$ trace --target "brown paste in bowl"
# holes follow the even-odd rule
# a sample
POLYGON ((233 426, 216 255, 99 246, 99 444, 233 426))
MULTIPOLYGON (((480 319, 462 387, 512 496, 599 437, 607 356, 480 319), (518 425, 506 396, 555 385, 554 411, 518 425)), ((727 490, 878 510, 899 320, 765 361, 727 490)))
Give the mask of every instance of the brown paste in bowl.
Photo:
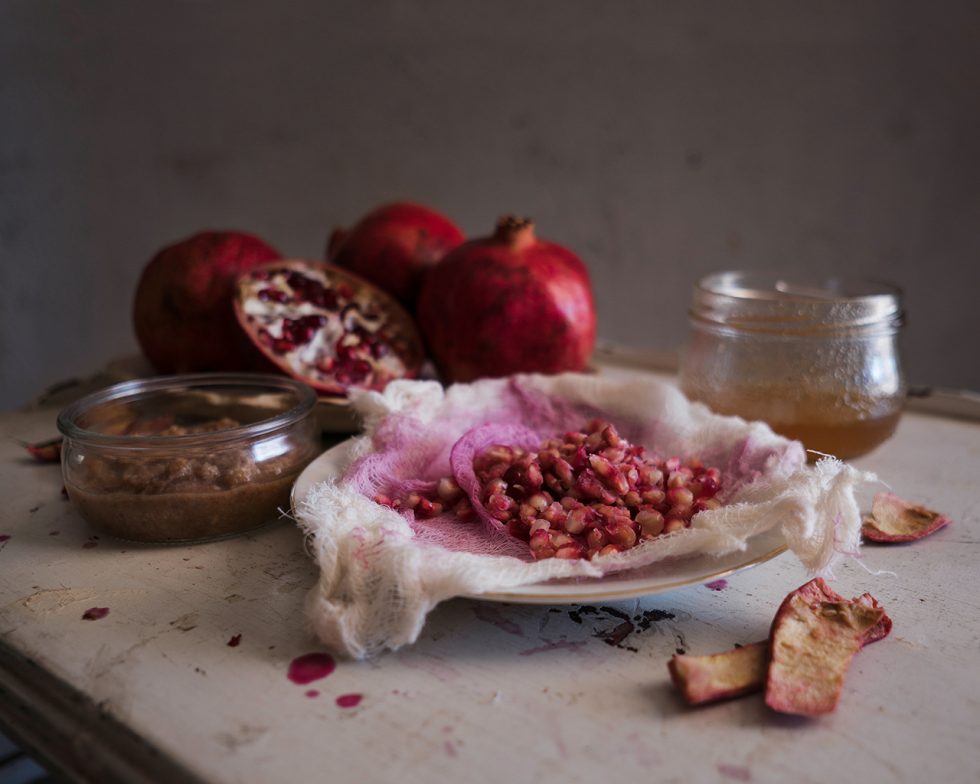
MULTIPOLYGON (((288 509, 291 485, 313 455, 298 454, 292 450, 257 462, 251 444, 238 443, 209 447, 195 446, 147 453, 134 450, 86 451, 65 486, 73 503, 91 524, 116 537, 138 541, 171 542, 220 537, 248 530, 275 518, 278 509, 288 509)), ((221 419, 190 426, 171 425, 154 434, 172 436, 212 432, 238 426, 235 420, 221 419)))

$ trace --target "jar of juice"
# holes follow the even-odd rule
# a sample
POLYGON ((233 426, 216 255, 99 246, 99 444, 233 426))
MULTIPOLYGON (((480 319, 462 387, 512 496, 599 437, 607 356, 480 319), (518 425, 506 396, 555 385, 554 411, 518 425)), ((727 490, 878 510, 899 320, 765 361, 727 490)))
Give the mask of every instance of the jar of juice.
POLYGON ((839 279, 809 280, 762 272, 721 272, 704 277, 695 287, 690 312, 692 334, 681 363, 680 385, 687 396, 705 403, 716 412, 767 422, 776 432, 801 442, 809 449, 847 459, 868 452, 891 436, 899 420, 906 388, 896 340, 903 322, 900 290, 889 284, 839 279))

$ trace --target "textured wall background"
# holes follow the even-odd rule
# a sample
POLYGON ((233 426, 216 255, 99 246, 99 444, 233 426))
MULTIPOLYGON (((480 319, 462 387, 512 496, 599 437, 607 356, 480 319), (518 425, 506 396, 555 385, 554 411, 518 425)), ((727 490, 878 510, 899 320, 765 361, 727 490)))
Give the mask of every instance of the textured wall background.
POLYGON ((695 278, 714 269, 758 266, 890 278, 906 287, 909 318, 905 344, 911 380, 980 389, 980 99, 980 5, 975 2, 728 3, 564 0, 477 3, 449 0, 270 4, 253 0, 165 3, 0 1, 0 406, 22 404, 44 384, 101 366, 107 358, 136 350, 130 327, 130 298, 142 265, 157 248, 207 226, 252 229, 289 254, 317 256, 331 224, 348 222, 386 199, 413 198, 444 210, 469 233, 487 233, 499 212, 515 211, 535 217, 541 234, 577 250, 594 272, 603 338, 636 346, 673 347, 685 339, 687 294, 695 278))

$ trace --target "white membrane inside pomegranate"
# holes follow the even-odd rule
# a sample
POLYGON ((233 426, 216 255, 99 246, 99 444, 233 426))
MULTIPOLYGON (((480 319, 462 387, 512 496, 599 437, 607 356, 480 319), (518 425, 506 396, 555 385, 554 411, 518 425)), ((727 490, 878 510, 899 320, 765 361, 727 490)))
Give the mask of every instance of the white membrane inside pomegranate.
MULTIPOLYGON (((715 498, 721 488, 721 470, 704 466, 696 459, 684 465, 678 457, 663 459, 646 455, 644 447, 628 443, 610 422, 596 418, 581 431, 571 431, 544 441, 535 452, 510 444, 493 444, 475 455, 472 468, 480 484, 480 499, 488 516, 506 525, 510 535, 527 542, 533 558, 591 558, 627 550, 644 541, 688 528, 695 513, 721 506, 715 498)), ((442 477, 430 493, 414 492, 399 500, 379 495, 374 500, 397 509, 411 509, 417 519, 427 519, 449 512, 465 523, 476 518, 454 477, 442 477)))
POLYGON ((340 393, 352 386, 379 389, 393 379, 412 375, 417 367, 420 350, 408 317, 383 293, 363 282, 323 265, 303 265, 288 263, 256 270, 239 279, 237 304, 239 319, 252 339, 266 355, 290 374, 325 392, 340 393))

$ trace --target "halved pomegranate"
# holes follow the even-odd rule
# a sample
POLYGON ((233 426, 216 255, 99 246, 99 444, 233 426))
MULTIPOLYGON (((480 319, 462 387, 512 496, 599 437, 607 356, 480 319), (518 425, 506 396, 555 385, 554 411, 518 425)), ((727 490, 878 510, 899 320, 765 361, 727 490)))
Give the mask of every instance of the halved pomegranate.
POLYGON ((390 380, 415 377, 424 359, 421 341, 410 316, 393 298, 361 278, 328 264, 297 260, 275 262, 252 270, 238 278, 234 306, 239 323, 258 349, 283 372, 308 384, 323 395, 343 396, 352 387, 381 390, 390 380))

